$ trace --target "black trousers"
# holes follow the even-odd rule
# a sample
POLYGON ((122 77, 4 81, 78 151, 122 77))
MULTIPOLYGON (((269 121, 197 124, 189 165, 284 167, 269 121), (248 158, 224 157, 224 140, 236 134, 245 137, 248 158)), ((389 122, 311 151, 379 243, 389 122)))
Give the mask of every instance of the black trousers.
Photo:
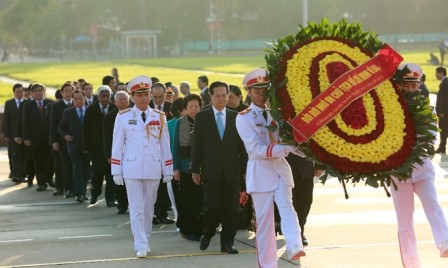
POLYGON ((226 181, 222 180, 215 182, 204 181, 203 185, 204 187, 204 208, 203 212, 204 224, 204 235, 209 239, 215 235, 217 228, 220 222, 222 226, 221 237, 221 246, 225 246, 229 243, 233 244, 235 235, 236 235, 238 226, 239 208, 239 188, 238 177, 233 181, 226 181))
POLYGON ((60 143, 59 155, 62 165, 63 183, 65 191, 69 191, 73 192, 74 190, 73 174, 73 170, 72 161, 69 154, 67 150, 67 146, 65 142, 60 143))
POLYGON ((77 196, 84 195, 85 197, 86 193, 87 173, 88 159, 87 154, 82 152, 81 148, 70 148, 68 153, 71 159, 72 166, 71 171, 72 169, 72 177, 71 175, 72 180, 71 184, 73 185, 72 189, 73 193, 77 196))
POLYGON ((173 191, 175 194, 176 201, 176 205, 178 212, 177 226, 183 234, 191 234, 199 236, 203 234, 203 224, 202 209, 204 197, 204 194, 202 185, 197 185, 192 181, 192 177, 191 173, 187 173, 181 172, 180 182, 173 182, 173 191))
POLYGON ((51 150, 54 164, 55 180, 56 189, 60 190, 64 190, 65 189, 64 180, 62 169, 62 163, 61 158, 58 152, 51 150))
POLYGON ((102 194, 102 188, 105 178, 106 182, 105 195, 106 201, 114 201, 116 198, 115 184, 112 177, 110 167, 107 171, 108 164, 102 153, 92 153, 91 155, 93 174, 91 180, 91 184, 92 188, 91 191, 91 195, 97 197, 102 194))
POLYGON ((446 146, 448 135, 448 120, 444 119, 446 120, 440 120, 439 123, 439 128, 441 129, 440 136, 440 140, 439 149, 440 149, 444 151, 446 150, 446 146))
POLYGON ((25 174, 24 174, 27 178, 28 179, 28 183, 31 184, 32 183, 35 176, 35 169, 32 154, 32 148, 29 146, 24 146, 24 151, 25 159, 24 157, 25 167, 25 174))
POLYGON ((32 144, 31 149, 31 153, 33 161, 38 185, 41 186, 46 184, 51 178, 50 176, 51 172, 50 170, 53 169, 53 163, 51 155, 50 148, 47 141, 43 141, 37 144, 32 144))
POLYGON ((293 205, 298 217, 299 222, 301 229, 302 235, 304 234, 305 226, 311 207, 313 201, 314 179, 314 167, 312 162, 291 154, 287 158, 289 164, 290 164, 294 181, 295 186, 292 190, 292 195, 293 205))
POLYGON ((171 206, 171 202, 169 198, 167 187, 167 183, 163 183, 162 178, 161 180, 158 189, 157 193, 157 197, 154 210, 154 215, 155 215, 160 218, 166 218, 168 215, 168 210, 169 210, 171 206))
POLYGON ((22 144, 18 144, 12 139, 10 139, 8 143, 8 153, 10 157, 10 165, 11 173, 12 177, 19 178, 24 178, 24 148, 22 144))

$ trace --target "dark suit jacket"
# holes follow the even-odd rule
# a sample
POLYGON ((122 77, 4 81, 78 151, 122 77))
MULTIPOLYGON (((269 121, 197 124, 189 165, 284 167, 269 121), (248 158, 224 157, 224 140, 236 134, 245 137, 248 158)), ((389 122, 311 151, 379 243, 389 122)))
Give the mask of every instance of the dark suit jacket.
POLYGON ((78 112, 78 108, 72 107, 63 111, 63 114, 60 122, 58 126, 58 135, 63 138, 65 135, 69 135, 73 137, 73 142, 68 142, 64 141, 67 145, 67 152, 72 153, 78 152, 82 150, 83 138, 83 131, 84 125, 79 117, 78 112))
POLYGON ((59 143, 61 146, 63 142, 65 142, 59 132, 59 125, 63 115, 64 110, 65 110, 71 107, 67 106, 63 100, 60 100, 53 104, 52 105, 51 110, 49 114, 50 114, 50 143, 59 143))
POLYGON ((31 140, 32 145, 36 145, 42 142, 48 143, 49 129, 48 119, 46 116, 47 105, 53 101, 44 98, 43 103, 43 111, 41 112, 39 111, 37 103, 35 100, 27 102, 24 105, 22 119, 22 132, 23 140, 31 140))
MULTIPOLYGON (((96 155, 99 154, 102 156, 104 155, 103 140, 102 142, 103 136, 103 115, 99 106, 99 102, 96 102, 90 106, 86 109, 84 125, 84 135, 83 133, 84 138, 83 151, 88 151, 88 152, 96 155)), ((117 107, 112 103, 109 104, 108 113, 117 107)))
POLYGON ((23 136, 22 128, 23 112, 24 104, 32 100, 30 99, 26 99, 20 104, 17 116, 16 132, 16 136, 14 137, 18 137, 22 138, 23 136))
POLYGON ((104 155, 106 159, 111 157, 111 153, 113 137, 113 133, 115 120, 118 113, 118 109, 116 108, 115 108, 104 116, 103 123, 103 139, 104 155))
MULTIPOLYGON (((92 103, 89 105, 91 105, 98 101, 98 99, 96 95, 93 95, 92 98, 92 103)), ((88 104, 86 99, 85 102, 86 107, 88 107, 88 104)))
POLYGON ((10 140, 15 138, 16 136, 18 116, 19 109, 17 106, 15 98, 8 100, 5 102, 3 118, 2 127, 2 132, 5 138, 6 137, 10 139, 10 140))
POLYGON ((202 104, 203 106, 211 104, 211 98, 209 92, 209 88, 207 87, 205 91, 202 94, 202 91, 200 95, 201 97, 203 102, 202 104))
MULTIPOLYGON (((165 101, 163 105, 162 109, 166 116, 167 121, 171 120, 173 117, 172 112, 171 114, 171 109, 172 103, 165 101)), ((155 109, 155 106, 153 100, 151 100, 149 106, 154 109, 155 109)))
POLYGON ((439 86, 439 90, 437 94, 436 107, 436 111, 439 116, 439 126, 444 128, 448 128, 448 77, 445 77, 441 82, 439 86), (440 116, 443 114, 443 117, 440 116))
POLYGON ((314 163, 311 161, 305 158, 300 157, 292 154, 289 154, 287 158, 286 158, 292 170, 293 176, 295 182, 295 184, 297 180, 312 180, 314 177, 314 163))
POLYGON ((245 168, 247 160, 243 143, 238 134, 236 127, 236 119, 237 113, 226 109, 226 119, 224 136, 222 141, 221 141, 217 127, 213 108, 199 112, 195 117, 194 134, 192 149, 192 173, 201 173, 201 180, 205 181, 216 182, 223 178, 226 181, 238 181, 241 169, 245 172, 245 168))

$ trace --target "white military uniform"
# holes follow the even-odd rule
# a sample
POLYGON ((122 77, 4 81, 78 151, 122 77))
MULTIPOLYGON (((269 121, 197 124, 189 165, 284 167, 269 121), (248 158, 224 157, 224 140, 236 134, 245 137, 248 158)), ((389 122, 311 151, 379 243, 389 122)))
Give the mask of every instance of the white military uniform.
POLYGON ((283 145, 277 144, 279 140, 278 131, 270 132, 265 126, 271 125, 273 120, 268 111, 266 121, 262 115, 263 109, 252 104, 249 108, 239 114, 236 119, 237 130, 244 143, 249 159, 247 166, 246 177, 247 192, 251 194, 255 208, 257 227, 256 239, 258 263, 260 267, 277 267, 277 253, 274 220, 274 202, 277 204, 281 218, 281 228, 286 241, 286 249, 288 250, 295 246, 302 248, 301 232, 298 220, 297 215, 292 204, 292 189, 294 185, 291 169, 285 158, 288 152, 283 145))
POLYGON ((413 169, 413 173, 411 178, 405 181, 399 181, 395 177, 394 180, 398 187, 397 192, 391 185, 391 192, 397 217, 399 242, 402 261, 404 267, 421 267, 417 251, 417 246, 413 220, 414 210, 414 191, 421 201, 426 216, 430 224, 436 246, 440 248, 443 242, 448 240, 448 228, 444 213, 437 200, 437 195, 434 182, 435 178, 435 171, 430 158, 424 157, 422 166, 418 165, 413 169))
POLYGON ((143 113, 136 106, 118 114, 116 118, 113 135, 112 154, 111 159, 112 175, 122 175, 125 181, 129 203, 130 219, 131 227, 134 239, 134 246, 135 250, 146 249, 150 251, 149 239, 152 231, 152 221, 159 183, 162 176, 172 176, 173 172, 173 163, 170 148, 170 141, 166 122, 166 118, 164 114, 148 107, 145 112, 146 116, 146 121, 144 122, 141 115, 143 113))
MULTIPOLYGON (((426 157, 422 159, 424 165, 417 165, 413 168, 412 177, 404 181, 400 181, 396 178, 392 178, 399 188, 396 191, 391 184, 391 191, 396 213, 398 225, 398 231, 400 250, 403 266, 407 268, 413 267, 421 267, 417 251, 417 246, 413 220, 414 208, 414 191, 421 201, 426 216, 430 224, 436 246, 441 249, 441 255, 446 249, 448 238, 448 228, 444 213, 438 202, 434 181, 435 181, 435 170, 430 158, 426 157)), ((419 65, 412 63, 402 63, 398 69, 402 69, 406 66, 411 71, 403 76, 403 81, 419 81, 423 73, 419 65)), ((435 140, 437 133, 432 132, 435 140)))

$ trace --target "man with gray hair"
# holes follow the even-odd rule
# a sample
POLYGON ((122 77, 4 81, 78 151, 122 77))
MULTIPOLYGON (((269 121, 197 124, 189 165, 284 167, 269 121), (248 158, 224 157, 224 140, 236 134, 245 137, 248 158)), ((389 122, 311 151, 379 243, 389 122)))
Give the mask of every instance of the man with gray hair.
POLYGON ((180 92, 185 96, 189 95, 190 93, 190 86, 189 82, 185 81, 182 81, 180 84, 180 92))

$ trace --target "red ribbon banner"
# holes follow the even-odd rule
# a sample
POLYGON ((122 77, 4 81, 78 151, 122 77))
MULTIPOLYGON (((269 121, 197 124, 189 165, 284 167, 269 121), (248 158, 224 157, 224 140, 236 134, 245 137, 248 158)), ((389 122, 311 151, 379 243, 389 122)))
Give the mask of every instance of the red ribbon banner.
POLYGON ((327 124, 344 109, 354 101, 370 91, 383 82, 391 78, 396 71, 396 69, 403 59, 402 56, 386 44, 380 50, 376 56, 363 64, 345 73, 338 78, 324 91, 318 96, 293 119, 288 121, 294 131, 294 138, 299 144, 305 142, 321 128, 327 124))

